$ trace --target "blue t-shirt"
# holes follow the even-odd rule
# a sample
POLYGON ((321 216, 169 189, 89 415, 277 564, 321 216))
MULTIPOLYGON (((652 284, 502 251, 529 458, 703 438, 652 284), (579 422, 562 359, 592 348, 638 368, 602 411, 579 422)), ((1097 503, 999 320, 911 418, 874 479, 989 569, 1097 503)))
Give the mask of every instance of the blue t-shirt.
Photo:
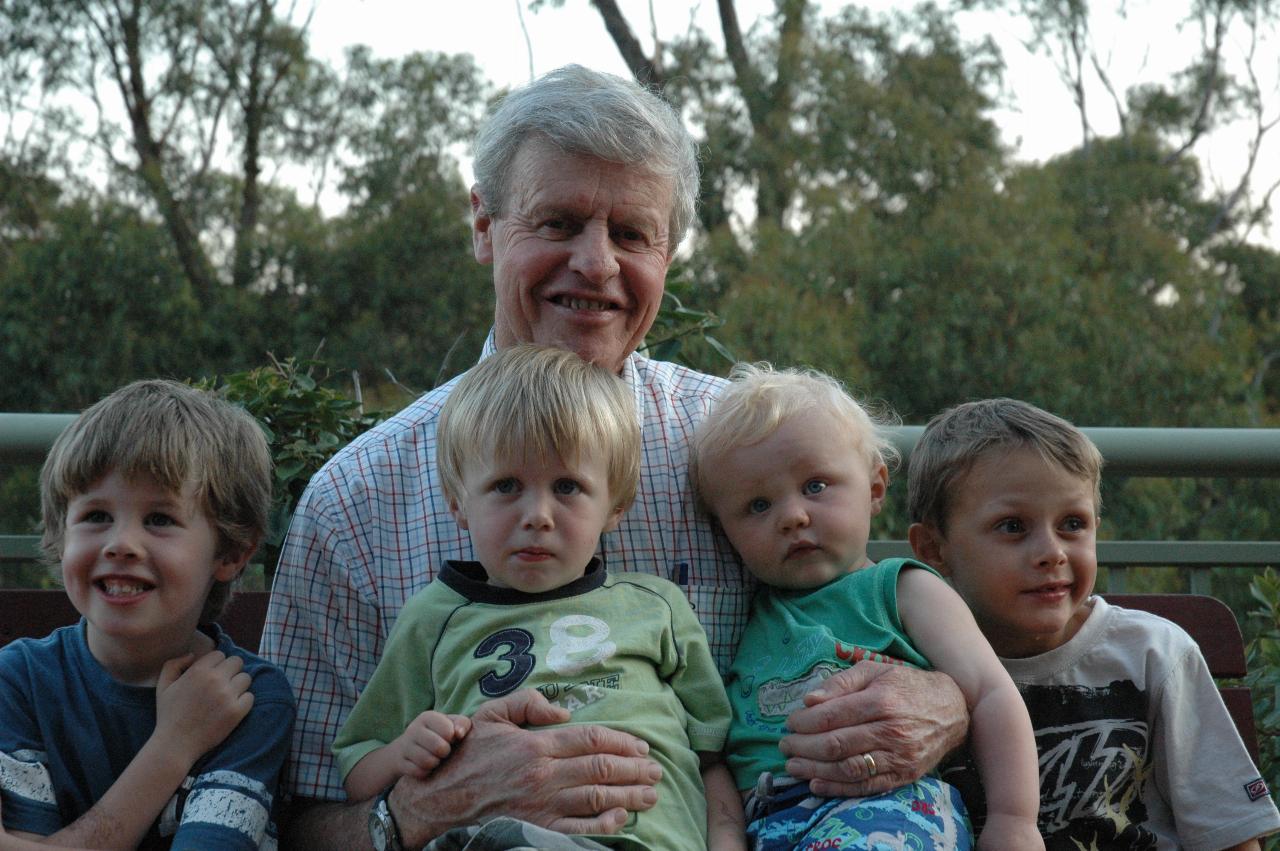
MULTIPOLYGON (((125 685, 112 678, 89 652, 83 619, 78 625, 61 628, 42 639, 22 639, 0 649, 0 791, 5 829, 49 835, 74 822, 105 794, 155 730, 156 718, 155 688, 125 685)), ((240 656, 252 678, 253 708, 227 738, 198 761, 139 847, 144 848, 260 849, 276 847, 274 811, 278 778, 288 751, 295 707, 289 684, 277 667, 238 647, 216 626, 202 627, 224 654, 240 656)))

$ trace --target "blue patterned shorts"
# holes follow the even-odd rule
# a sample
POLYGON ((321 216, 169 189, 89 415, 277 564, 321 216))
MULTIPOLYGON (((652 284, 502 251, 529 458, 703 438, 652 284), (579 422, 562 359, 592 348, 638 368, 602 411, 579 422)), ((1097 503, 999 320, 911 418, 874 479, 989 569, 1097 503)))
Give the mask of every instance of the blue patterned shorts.
POLYGON ((875 851, 972 851, 973 837, 968 815, 957 789, 935 778, 927 777, 876 796, 860 798, 825 798, 809 795, 807 783, 790 781, 778 786, 766 772, 747 800, 748 837, 755 851, 825 851, 829 849, 871 849, 875 851))

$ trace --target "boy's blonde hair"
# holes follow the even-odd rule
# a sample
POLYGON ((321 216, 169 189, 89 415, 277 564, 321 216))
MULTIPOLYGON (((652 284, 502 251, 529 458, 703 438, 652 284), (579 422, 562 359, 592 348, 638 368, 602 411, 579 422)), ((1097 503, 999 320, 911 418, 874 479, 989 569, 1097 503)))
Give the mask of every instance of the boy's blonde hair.
POLYGON ((696 429, 691 441, 690 460, 690 478, 703 508, 709 508, 702 497, 714 466, 713 461, 736 447, 754 444, 768 437, 787 421, 816 412, 830 414, 848 426, 849 437, 865 455, 869 468, 882 463, 892 467, 900 457, 887 429, 896 422, 890 413, 870 410, 852 397, 838 380, 815 370, 802 368, 776 369, 767 363, 737 363, 729 374, 730 382, 713 402, 709 414, 696 429))
POLYGON ((948 513, 955 500, 955 490, 976 462, 988 454, 1026 448, 1035 450, 1047 462, 1091 483, 1096 511, 1101 509, 1100 481, 1103 459, 1096 447, 1082 431, 1068 421, 1026 402, 1007 398, 994 398, 960 404, 944 411, 930 420, 910 456, 908 480, 908 508, 911 522, 929 525, 944 533, 948 513))
MULTIPOLYGON (((216 530, 218 559, 251 555, 267 530, 272 490, 271 457, 264 433, 251 415, 214 394, 169 380, 144 380, 125 385, 85 410, 56 440, 41 470, 42 550, 53 565, 61 561, 68 503, 105 476, 117 472, 127 480, 146 476, 174 494, 193 482, 195 503, 209 517, 216 530)), ((201 613, 200 623, 208 623, 220 617, 230 597, 232 582, 215 581, 201 613)))
POLYGON ((497 350, 462 376, 444 403, 437 426, 437 465, 444 495, 455 504, 465 496, 463 473, 468 460, 495 456, 576 459, 586 450, 605 453, 609 492, 615 509, 624 510, 632 503, 639 481, 641 438, 634 397, 628 385, 608 370, 585 361, 572 352, 552 347, 521 344, 497 350))

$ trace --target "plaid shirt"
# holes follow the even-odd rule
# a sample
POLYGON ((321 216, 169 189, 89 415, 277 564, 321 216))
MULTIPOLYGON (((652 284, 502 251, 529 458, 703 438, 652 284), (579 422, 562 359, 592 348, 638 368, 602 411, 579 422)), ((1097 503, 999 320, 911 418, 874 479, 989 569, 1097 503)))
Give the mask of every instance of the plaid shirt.
MULTIPOLYGON (((283 789, 292 795, 333 800, 345 798, 330 746, 374 670, 388 634, 405 600, 432 580, 445 560, 474 560, 469 535, 457 526, 442 495, 434 461, 437 417, 454 381, 426 394, 340 451, 314 476, 296 509, 279 563, 262 640, 262 655, 282 668, 296 692, 298 711, 283 789)), ((633 353, 621 373, 634 392, 643 435, 643 463, 636 499, 617 530, 603 536, 601 553, 610 571, 643 571, 668 578, 685 589, 705 629, 718 666, 727 671, 747 616, 753 588, 724 537, 695 508, 687 476, 688 442, 693 426, 703 417, 725 380, 633 353)), ((484 353, 494 350, 492 333, 484 353)))

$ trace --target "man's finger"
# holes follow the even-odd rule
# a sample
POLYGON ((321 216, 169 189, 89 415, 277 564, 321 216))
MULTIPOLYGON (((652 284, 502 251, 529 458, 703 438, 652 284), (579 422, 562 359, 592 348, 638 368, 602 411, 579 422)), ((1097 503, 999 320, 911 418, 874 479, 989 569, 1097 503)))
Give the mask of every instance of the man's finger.
POLYGON ((880 674, 876 667, 885 667, 878 663, 865 660, 841 670, 804 695, 805 706, 813 706, 836 697, 861 691, 880 674))
POLYGON ((627 810, 620 808, 614 808, 593 818, 561 818, 550 824, 549 828, 565 834, 614 834, 624 826, 629 816, 627 810))
POLYGON ((653 807, 658 799, 656 790, 651 785, 614 785, 595 784, 577 786, 563 790, 556 796, 555 809, 569 817, 596 818, 610 810, 635 811, 644 811, 653 807))
MULTIPOLYGON (((623 761, 657 766, 645 760, 635 759, 646 757, 649 752, 649 745, 644 740, 624 732, 597 725, 576 726, 537 731, 539 735, 551 740, 545 743, 546 756, 567 760, 570 765, 574 762, 572 758, 597 759, 608 762, 618 757, 629 758, 623 761)), ((612 782, 608 780, 593 780, 587 782, 612 782)))
POLYGON ((479 706, 472 715, 473 720, 512 724, 516 726, 539 726, 564 722, 570 719, 570 713, 563 708, 550 704, 542 694, 533 689, 525 688, 500 698, 487 701, 479 706))

